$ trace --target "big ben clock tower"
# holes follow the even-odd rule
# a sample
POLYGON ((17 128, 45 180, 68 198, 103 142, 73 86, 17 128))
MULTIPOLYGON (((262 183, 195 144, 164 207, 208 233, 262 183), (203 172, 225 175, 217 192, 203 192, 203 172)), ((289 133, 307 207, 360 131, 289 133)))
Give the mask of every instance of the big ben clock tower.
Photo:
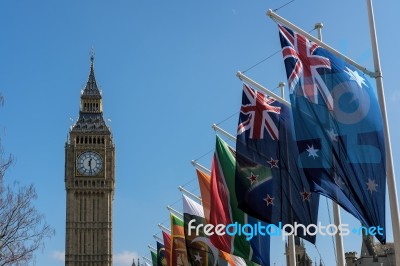
POLYGON ((70 130, 68 140, 65 146, 65 176, 66 198, 66 233, 65 266, 112 266, 112 210, 114 193, 115 173, 115 148, 110 129, 104 121, 103 116, 102 95, 97 86, 94 73, 94 58, 92 54, 91 61, 90 74, 85 89, 81 92, 79 118, 70 130))

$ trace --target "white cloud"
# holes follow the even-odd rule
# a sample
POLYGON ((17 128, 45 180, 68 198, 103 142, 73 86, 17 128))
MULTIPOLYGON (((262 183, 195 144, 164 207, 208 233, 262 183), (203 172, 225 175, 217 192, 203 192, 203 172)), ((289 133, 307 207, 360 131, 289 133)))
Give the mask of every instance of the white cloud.
POLYGON ((138 253, 131 251, 122 251, 122 252, 114 254, 113 259, 114 266, 131 266, 132 264, 133 258, 135 258, 135 263, 138 257, 138 253))
POLYGON ((65 260, 65 251, 53 251, 53 253, 51 255, 52 258, 58 261, 64 262, 65 260))
POLYGON ((397 91, 391 92, 390 91, 389 96, 391 100, 391 101, 395 102, 399 102, 398 101, 400 98, 400 92, 399 90, 395 90, 397 91))

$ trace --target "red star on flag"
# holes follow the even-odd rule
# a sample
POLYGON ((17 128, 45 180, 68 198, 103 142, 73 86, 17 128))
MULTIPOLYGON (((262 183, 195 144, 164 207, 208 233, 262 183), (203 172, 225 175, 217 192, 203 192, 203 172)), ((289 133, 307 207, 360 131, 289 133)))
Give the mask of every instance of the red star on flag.
POLYGON ((306 191, 305 192, 305 188, 303 192, 300 192, 301 197, 302 195, 302 199, 303 201, 307 200, 310 201, 310 199, 311 193, 306 191))
POLYGON ((268 162, 267 160, 268 165, 269 163, 270 165, 271 170, 273 168, 279 168, 278 164, 279 160, 275 160, 271 157, 271 158, 268 162))
POLYGON ((274 197, 272 197, 268 194, 267 193, 267 197, 263 199, 267 204, 267 206, 272 205, 274 205, 274 201, 273 203, 274 197))
POLYGON ((254 175, 252 172, 251 175, 248 177, 246 178, 250 180, 251 184, 252 186, 253 184, 258 182, 258 175, 254 175))

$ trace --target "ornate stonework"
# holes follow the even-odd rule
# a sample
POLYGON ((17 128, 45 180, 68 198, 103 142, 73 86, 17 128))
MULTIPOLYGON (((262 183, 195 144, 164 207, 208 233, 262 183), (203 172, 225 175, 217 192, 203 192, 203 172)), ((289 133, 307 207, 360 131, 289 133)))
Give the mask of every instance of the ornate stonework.
POLYGON ((97 86, 94 73, 93 56, 88 82, 81 95, 79 118, 70 131, 68 140, 65 146, 65 176, 66 198, 66 232, 65 265, 70 266, 112 266, 112 221, 115 174, 115 149, 110 128, 106 124, 103 119, 102 96, 97 86))

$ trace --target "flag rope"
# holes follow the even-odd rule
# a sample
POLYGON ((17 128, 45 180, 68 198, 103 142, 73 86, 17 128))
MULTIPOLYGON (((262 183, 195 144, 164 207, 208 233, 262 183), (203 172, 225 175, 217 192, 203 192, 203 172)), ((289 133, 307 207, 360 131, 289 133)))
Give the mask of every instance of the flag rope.
MULTIPOLYGON (((240 72, 245 73, 248 71, 256 67, 261 64, 270 59, 283 50, 280 49, 274 52, 270 55, 260 61, 249 67, 245 70, 240 72)), ((313 29, 308 31, 308 33, 309 33, 313 32, 316 28, 314 27, 313 29)), ((275 11, 279 9, 280 9, 280 8, 273 10, 275 11)), ((293 2, 295 0, 291 1, 293 2)))
POLYGON ((290 4, 294 2, 296 0, 292 0, 279 7, 273 10, 275 12, 283 8, 284 7, 285 7, 290 4))

